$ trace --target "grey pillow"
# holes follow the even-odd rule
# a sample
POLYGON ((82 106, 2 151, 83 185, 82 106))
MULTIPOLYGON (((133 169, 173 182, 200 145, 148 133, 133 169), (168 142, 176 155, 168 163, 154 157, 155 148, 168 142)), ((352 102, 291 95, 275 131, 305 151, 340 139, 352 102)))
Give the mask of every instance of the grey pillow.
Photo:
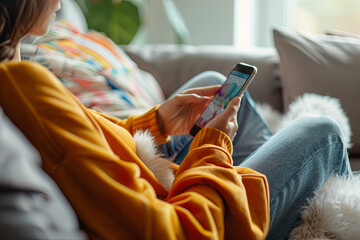
POLYGON ((0 239, 5 240, 32 239, 30 240, 43 239, 69 239, 73 240, 82 239, 86 239, 86 235, 80 232, 76 216, 71 207, 56 185, 44 171, 40 168, 40 159, 39 155, 17 128, 7 119, 0 107, 0 239))
POLYGON ((349 118, 353 134, 352 140, 353 146, 349 153, 356 155, 360 155, 360 110, 359 106, 360 100, 360 39, 348 37, 332 36, 321 35, 315 36, 305 36, 291 30, 284 28, 277 28, 273 30, 275 46, 280 57, 280 69, 283 88, 283 100, 285 108, 298 96, 302 95, 307 92, 330 96, 339 99, 345 112, 349 118))

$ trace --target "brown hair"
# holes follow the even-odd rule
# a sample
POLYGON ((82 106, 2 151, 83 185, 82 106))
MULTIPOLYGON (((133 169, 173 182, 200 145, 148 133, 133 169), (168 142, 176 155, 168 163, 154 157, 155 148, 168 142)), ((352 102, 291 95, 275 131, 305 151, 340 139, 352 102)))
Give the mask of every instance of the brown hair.
POLYGON ((35 24, 40 14, 45 8, 48 0, 0 0, 0 62, 10 60, 13 58, 15 51, 17 45, 21 40, 31 29, 35 24))

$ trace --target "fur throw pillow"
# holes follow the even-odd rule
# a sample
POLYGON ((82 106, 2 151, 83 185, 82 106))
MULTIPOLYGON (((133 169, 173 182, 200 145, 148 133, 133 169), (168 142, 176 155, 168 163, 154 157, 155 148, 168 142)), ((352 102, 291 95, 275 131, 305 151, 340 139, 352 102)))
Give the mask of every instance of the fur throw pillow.
POLYGON ((341 105, 339 100, 328 96, 323 96, 315 94, 309 93, 305 93, 305 94, 295 99, 289 106, 288 110, 284 115, 275 110, 268 104, 257 104, 258 110, 268 124, 271 131, 275 133, 286 126, 292 121, 298 117, 303 116, 324 116, 328 117, 332 119, 339 124, 342 130, 344 138, 345 146, 350 149, 351 145, 351 138, 352 134, 348 117, 346 115, 341 105))
POLYGON ((171 167, 171 161, 162 157, 162 155, 159 151, 158 147, 156 144, 152 135, 149 131, 137 131, 133 137, 135 142, 137 155, 142 161, 150 170, 164 187, 169 191, 170 191, 172 184, 174 180, 174 175, 173 171, 171 167))
MULTIPOLYGON (((290 240, 326 239, 351 240, 360 239, 360 175, 351 178, 332 175, 327 181, 320 190, 315 193, 315 197, 309 201, 308 206, 304 206, 301 214, 301 218, 296 228, 291 233, 290 240)), ((338 99, 309 93, 307 93, 297 98, 290 104, 287 112, 282 114, 274 110, 270 105, 264 104, 258 104, 258 110, 268 124, 271 131, 275 133, 287 125, 296 118, 302 116, 325 116, 331 118, 339 124, 343 133, 346 148, 351 148, 351 131, 349 121, 338 99)))
POLYGON ((333 175, 327 181, 309 202, 308 206, 304 206, 298 226, 291 232, 290 240, 323 239, 354 240, 360 240, 360 175, 350 178, 341 176, 333 175))

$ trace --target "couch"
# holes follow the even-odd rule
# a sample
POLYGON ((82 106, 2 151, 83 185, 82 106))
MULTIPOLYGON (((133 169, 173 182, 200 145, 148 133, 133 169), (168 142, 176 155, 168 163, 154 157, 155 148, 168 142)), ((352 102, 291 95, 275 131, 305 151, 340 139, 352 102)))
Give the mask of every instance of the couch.
MULTIPOLYGON (((1 167, 0 182, 1 190, 0 212, 8 215, 0 214, 0 238, 13 237, 30 236, 34 239, 58 238, 65 239, 83 239, 87 238, 78 230, 75 215, 70 206, 62 195, 60 191, 48 176, 42 172, 39 166, 39 157, 21 134, 0 111, 0 143, 0 152, 6 156, 0 163, 1 167), (14 215, 7 209, 17 210, 14 215), (27 229, 21 232, 16 230, 20 228, 27 229), (17 151, 23 147, 25 151, 17 151), (6 143, 13 143, 7 147, 6 143), (15 157, 19 161, 12 161, 15 157), (14 176, 22 177, 20 180, 14 176), (10 174, 14 170, 16 174, 10 174), (30 182, 37 179, 35 183, 30 182)), ((287 68, 282 67, 283 63, 276 48, 263 48, 246 50, 241 50, 231 46, 199 46, 163 44, 161 45, 133 45, 121 46, 138 67, 152 74, 158 82, 165 96, 170 96, 175 90, 189 79, 197 74, 207 70, 217 71, 225 75, 229 72, 236 62, 241 61, 257 66, 258 73, 249 90, 256 102, 269 104, 273 109, 283 113, 287 110, 289 99, 286 99, 288 88, 283 85, 289 83, 284 80, 283 74, 287 68)), ((88 31, 84 17, 74 0, 62 0, 63 7, 57 18, 63 18, 70 21, 83 31, 88 31)), ((354 146, 350 151, 351 161, 355 170, 360 169, 358 165, 360 161, 359 141, 355 137, 354 146)), ((356 104, 346 109, 346 113, 356 118, 359 114, 358 108, 356 104)), ((353 131, 354 136, 358 137, 359 132, 353 131)), ((349 58, 345 59, 349 62, 349 58)))
MULTIPOLYGON (((127 45, 121 47, 140 69, 152 74, 159 84, 165 97, 169 96, 188 80, 201 72, 211 70, 227 75, 236 62, 242 61, 254 65, 258 68, 258 73, 249 88, 250 93, 257 103, 268 104, 272 110, 285 115, 289 110, 289 105, 298 97, 308 92, 317 94, 321 96, 329 96, 339 101, 331 101, 330 105, 339 104, 339 107, 344 109, 349 120, 353 135, 351 139, 353 146, 349 150, 350 162, 354 171, 360 170, 360 113, 357 103, 360 99, 357 93, 360 88, 360 39, 349 38, 345 36, 304 36, 286 29, 276 28, 274 32, 275 47, 269 48, 256 48, 245 50, 238 49, 234 46, 210 45, 193 46, 189 45, 163 44, 141 45, 127 45)), ((347 213, 349 207, 354 207, 353 202, 360 198, 354 192, 344 190, 348 194, 337 194, 343 189, 352 189, 352 186, 358 186, 359 178, 356 178, 353 185, 348 182, 335 180, 327 184, 335 189, 334 192, 326 188, 322 190, 322 194, 327 194, 332 197, 325 197, 326 201, 312 200, 320 205, 311 207, 315 209, 321 209, 321 202, 326 212, 331 212, 329 206, 340 209, 329 200, 339 201, 347 213)), ((312 232, 316 227, 320 228, 319 232, 323 233, 322 225, 315 222, 316 226, 308 227, 300 226, 304 230, 301 235, 298 231, 294 239, 304 239, 308 232, 312 232)), ((326 217, 330 222, 328 232, 333 231, 334 224, 347 224, 349 219, 335 221, 333 217, 326 217)), ((334 113, 332 107, 326 102, 325 106, 320 107, 331 117, 334 113)), ((87 27, 79 12, 79 18, 77 23, 78 27, 86 31, 87 27)), ((68 13, 74 11, 65 8, 62 10, 68 13)), ((73 4, 72 0, 62 0, 65 2, 73 4)), ((352 229, 357 229, 358 220, 352 229)), ((349 239, 347 236, 339 239, 349 239)), ((358 212, 353 211, 355 217, 358 212)), ((339 216, 346 216, 342 212, 339 216)), ((309 103, 316 105, 315 101, 309 103)), ((343 227, 344 232, 348 231, 343 227)))
MULTIPOLYGON (((245 50, 238 49, 234 46, 216 45, 197 45, 156 44, 140 45, 129 45, 121 46, 132 60, 143 70, 152 74, 159 84, 165 96, 169 96, 190 78, 204 71, 211 70, 227 75, 236 62, 242 61, 255 65, 258 69, 258 73, 248 90, 256 102, 269 104, 275 110, 281 113, 286 112, 291 101, 305 92, 311 92, 334 97, 345 103, 345 112, 350 118, 350 125, 352 129, 352 147, 349 151, 352 165, 356 170, 360 169, 360 130, 357 122, 360 118, 360 112, 356 104, 356 95, 348 93, 347 89, 354 90, 360 83, 357 78, 360 74, 356 72, 345 84, 340 85, 335 81, 319 86, 323 78, 328 78, 336 73, 342 74, 342 71, 331 70, 331 66, 320 59, 324 58, 331 59, 326 52, 322 55, 309 56, 308 51, 318 52, 322 49, 330 48, 334 46, 324 46, 309 38, 302 38, 293 33, 295 40, 293 46, 278 47, 256 48, 245 50), (318 82, 303 88, 302 79, 297 82, 291 79, 299 75, 291 76, 293 72, 299 71, 303 69, 310 76, 308 81, 318 82), (309 59, 301 59, 295 57, 294 49, 303 51, 309 59), (300 61, 306 61, 314 67, 306 66, 300 61), (291 69, 291 60, 295 68, 289 73, 288 69, 291 69), (281 58, 281 51, 289 54, 281 58), (313 58, 319 58, 318 62, 312 62, 313 58), (340 89, 344 89, 340 94, 336 93, 340 89), (299 47, 303 41, 307 43, 299 47), (322 65, 316 68, 315 64, 322 65), (300 49, 306 47, 310 49, 300 49)), ((74 0, 62 0, 62 8, 57 17, 65 19, 70 21, 83 31, 87 31, 88 29, 85 19, 74 0)), ((358 71, 360 64, 360 44, 356 41, 355 51, 351 48, 345 52, 339 52, 339 48, 334 50, 336 56, 334 60, 335 64, 341 60, 337 59, 338 55, 343 59, 343 66, 350 66, 345 72, 358 71), (355 56, 340 56, 349 52, 355 52, 355 56)), ((351 44, 353 40, 346 39, 345 44, 351 44)), ((335 45, 344 39, 336 39, 335 45)), ((282 41, 291 41, 290 37, 282 41)), ((292 34, 285 31, 283 35, 292 34)))

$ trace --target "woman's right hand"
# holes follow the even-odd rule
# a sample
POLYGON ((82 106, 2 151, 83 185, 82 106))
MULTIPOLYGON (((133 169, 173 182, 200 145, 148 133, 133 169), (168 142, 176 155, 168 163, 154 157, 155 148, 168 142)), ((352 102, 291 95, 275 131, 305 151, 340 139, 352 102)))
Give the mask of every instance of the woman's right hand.
POLYGON ((241 101, 241 97, 235 97, 228 105, 224 112, 220 114, 207 123, 205 127, 215 128, 227 134, 230 139, 233 140, 236 134, 238 127, 237 118, 237 114, 240 108, 241 101))

